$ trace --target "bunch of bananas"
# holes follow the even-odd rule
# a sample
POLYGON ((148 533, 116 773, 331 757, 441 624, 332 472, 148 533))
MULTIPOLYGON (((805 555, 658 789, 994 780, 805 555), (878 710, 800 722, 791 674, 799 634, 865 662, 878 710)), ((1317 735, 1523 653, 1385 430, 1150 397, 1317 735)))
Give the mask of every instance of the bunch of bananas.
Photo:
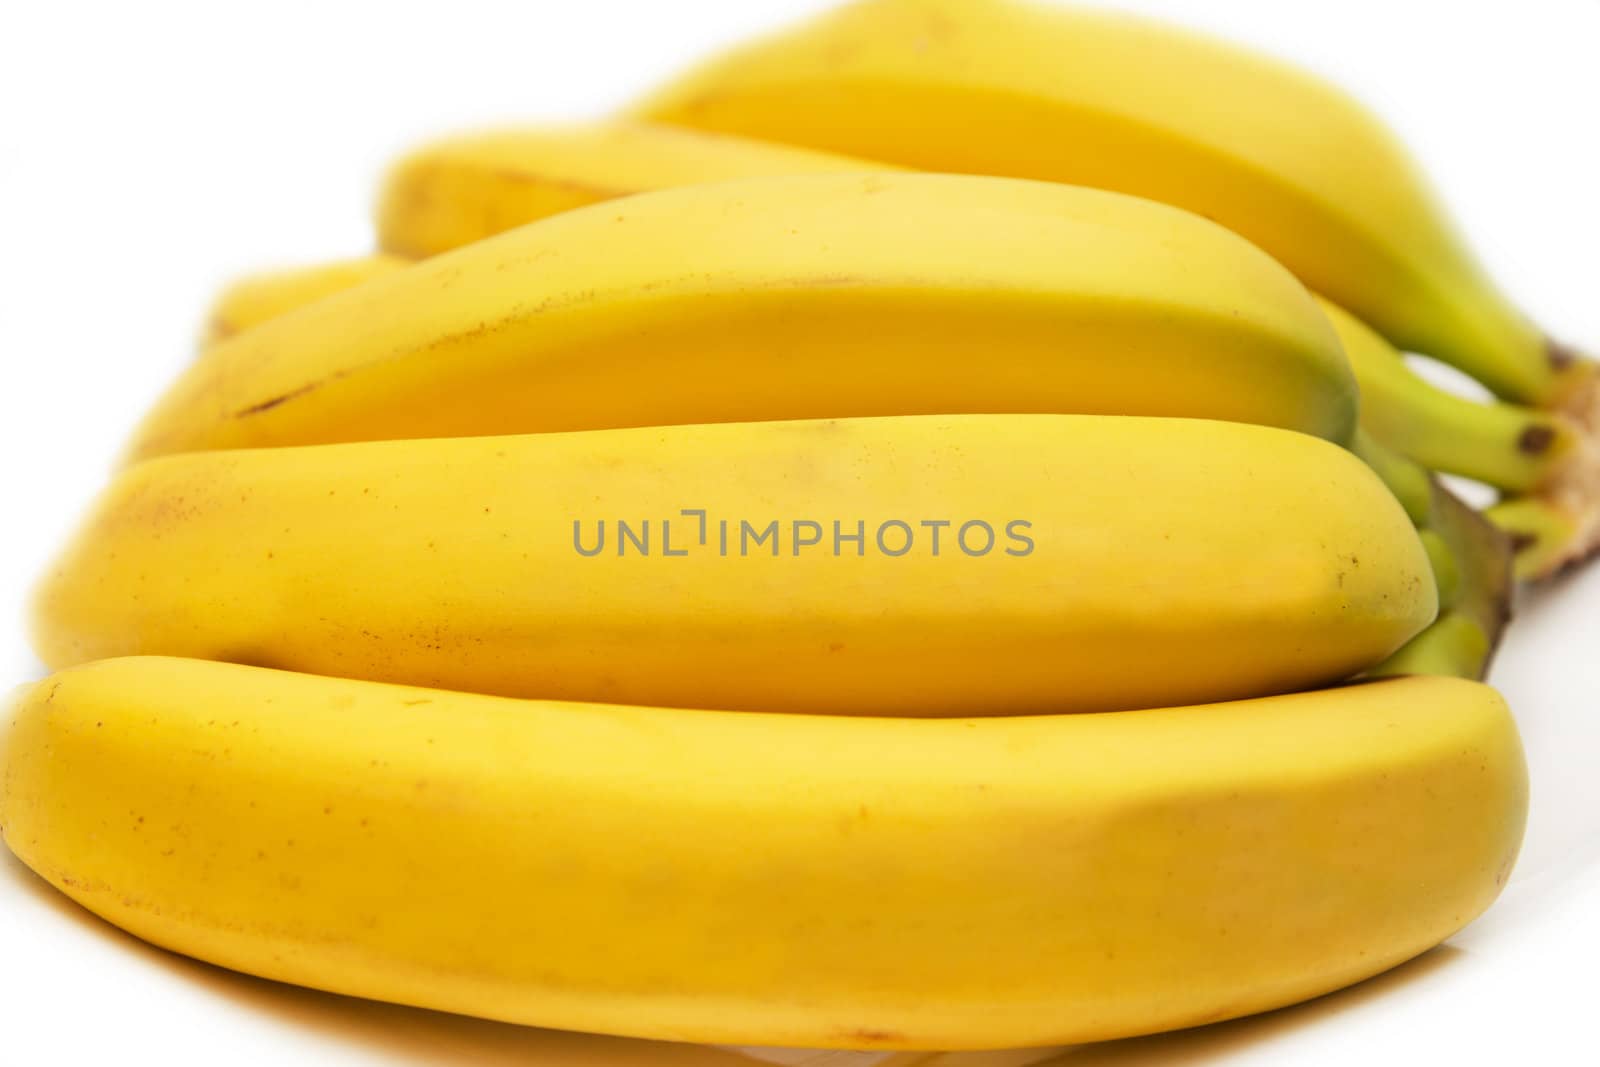
POLYGON ((317 988, 537 1025, 683 1040, 831 1048, 995 1049, 1109 1038, 1247 1014, 1334 990, 1418 954, 1473 919, 1504 885, 1523 833, 1526 770, 1508 708, 1481 680, 1508 614, 1512 572, 1539 578, 1580 559, 1600 541, 1597 364, 1547 341, 1492 290, 1381 126, 1339 94, 1293 70, 1175 30, 1109 15, 985 0, 868 0, 718 60, 614 122, 467 136, 426 147, 393 168, 380 198, 377 255, 246 280, 217 300, 200 354, 141 426, 120 473, 39 591, 36 647, 57 673, 14 697, 0 802, 7 845, 62 891, 140 938, 226 966, 317 988), (1454 363, 1500 396, 1492 405, 1457 398, 1414 373, 1402 349, 1454 363), (1435 471, 1479 479, 1505 494, 1484 516, 1442 488, 1435 471))

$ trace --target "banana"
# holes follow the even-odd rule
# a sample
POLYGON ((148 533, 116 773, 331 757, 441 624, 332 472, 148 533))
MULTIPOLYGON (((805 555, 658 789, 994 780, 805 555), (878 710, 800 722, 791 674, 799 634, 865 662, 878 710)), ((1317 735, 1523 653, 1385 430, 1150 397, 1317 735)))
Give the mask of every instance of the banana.
POLYGON ((1281 426, 1343 442, 1355 428, 1357 388, 1334 331, 1303 287, 1278 264, 1235 234, 1175 208, 1099 191, 1007 179, 917 174, 761 178, 666 190, 572 211, 384 276, 288 314, 215 347, 183 376, 146 420, 131 449, 136 459, 173 451, 739 420, 963 412, 1053 412, 1199 416, 1281 426))
POLYGON ((1017 176, 1107 188, 1172 203, 1220 221, 1276 255, 1306 282, 1384 333, 1401 347, 1451 362, 1507 398, 1529 403, 1597 405, 1595 364, 1548 340, 1499 292, 1465 247, 1398 141, 1373 116, 1341 92, 1283 63, 1157 23, 1091 10, 1034 7, 1004 0, 865 0, 712 61, 630 110, 633 117, 829 150, 928 170, 1017 176))
POLYGON ((1526 812, 1526 769, 1512 718, 1493 689, 1449 678, 1407 678, 1237 703, 1117 714, 956 720, 858 719, 517 701, 176 659, 104 661, 49 677, 16 698, 0 790, 5 842, 33 870, 93 912, 149 942, 236 970, 321 989, 521 1023, 676 1040, 805 1047, 961 1049, 1062 1044, 1189 1026, 1305 1000, 1392 967, 1448 937, 1491 904, 1515 862, 1526 812))
POLYGON ((372 255, 259 273, 234 281, 217 297, 208 315, 201 348, 208 348, 234 335, 287 312, 405 266, 410 261, 395 255, 372 255))
POLYGON ((850 714, 1004 714, 1142 707, 1259 695, 1328 683, 1375 665, 1434 619, 1438 600, 1426 553, 1402 508, 1366 466, 1344 449, 1305 434, 1226 421, 1101 416, 977 415, 748 423, 194 453, 163 458, 124 471, 40 590, 35 647, 52 667, 134 653, 183 655, 503 695, 850 714))
POLYGON ((376 212, 380 247, 392 253, 420 259, 456 248, 551 215, 643 191, 741 178, 896 170, 889 165, 746 139, 713 135, 645 123, 616 122, 489 131, 436 142, 417 150, 392 167, 384 179, 376 212))
MULTIPOLYGON (((758 141, 633 122, 584 126, 526 127, 457 138, 421 148, 392 170, 384 188, 379 215, 380 232, 389 247, 432 255, 581 204, 696 182, 793 171, 896 169, 887 165, 784 148, 758 141)), ((1388 482, 1421 526, 1431 494, 1426 471, 1405 471, 1374 436, 1423 465, 1514 491, 1546 491, 1545 501, 1506 513, 1523 545, 1519 574, 1538 578, 1590 554, 1600 539, 1600 457, 1577 419, 1503 403, 1478 404, 1437 389, 1406 367, 1400 353, 1379 334, 1330 301, 1318 297, 1341 340, 1363 393, 1362 418, 1371 431, 1351 444, 1388 482), (1538 536, 1529 533, 1529 509, 1539 513, 1538 536)), ((344 278, 354 285, 356 273, 337 265, 322 273, 325 280, 344 278)), ((399 258, 379 256, 372 272, 388 272, 399 258)), ((278 291, 287 298, 296 281, 288 278, 278 291)), ((327 294, 319 288, 305 292, 308 298, 327 294)), ((756 407, 746 417, 764 416, 756 407)))

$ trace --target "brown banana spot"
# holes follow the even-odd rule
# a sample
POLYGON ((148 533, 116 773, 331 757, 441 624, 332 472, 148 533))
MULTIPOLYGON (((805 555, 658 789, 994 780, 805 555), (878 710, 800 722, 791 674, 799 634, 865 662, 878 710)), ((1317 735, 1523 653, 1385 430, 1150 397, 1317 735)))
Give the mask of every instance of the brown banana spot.
POLYGON ((890 1030, 870 1028, 858 1028, 844 1032, 842 1036, 853 1043, 863 1047, 873 1047, 904 1040, 904 1036, 898 1032, 890 1030))
POLYGON ((316 389, 322 382, 314 382, 299 388, 236 411, 233 417, 242 418, 266 412, 280 405, 316 389))
POLYGON ((1556 440, 1556 431, 1548 425, 1532 425, 1523 430, 1517 440, 1517 449, 1525 455, 1536 456, 1547 452, 1556 440))

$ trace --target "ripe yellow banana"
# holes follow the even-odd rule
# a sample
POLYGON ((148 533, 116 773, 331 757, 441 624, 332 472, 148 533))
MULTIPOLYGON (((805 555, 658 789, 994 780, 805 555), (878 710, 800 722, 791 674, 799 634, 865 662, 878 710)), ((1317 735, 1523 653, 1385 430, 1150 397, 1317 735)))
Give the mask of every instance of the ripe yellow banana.
POLYGON ((333 991, 523 1023, 678 1040, 814 1047, 961 1049, 1041 1045, 1116 1037, 1239 1016, 1316 996, 1394 966, 1446 938, 1490 905, 1515 862, 1526 806, 1525 766, 1513 722, 1493 689, 1449 678, 1408 678, 1238 703, 1128 713, 965 720, 856 719, 516 701, 185 660, 111 659, 46 678, 16 699, 0 783, 0 817, 8 847, 43 877, 100 916, 153 943, 241 971, 333 991))
POLYGON ((1305 434, 1225 421, 1094 416, 976 415, 710 425, 196 453, 162 458, 125 470, 39 593, 36 648, 52 667, 134 653, 183 655, 516 696, 841 713, 998 714, 1153 706, 1267 694, 1332 682, 1378 663, 1434 618, 1437 596, 1426 553, 1402 508, 1366 466, 1344 449, 1305 434))
POLYGON ((928 170, 1038 178, 1113 189, 1177 204, 1226 224, 1276 255, 1309 285, 1357 314, 1407 350, 1426 352, 1458 366, 1508 398, 1526 402, 1600 404, 1593 364, 1550 342, 1505 299, 1466 250, 1400 145, 1375 118, 1341 92, 1285 64, 1165 25, 1092 10, 1029 6, 1004 0, 865 0, 712 62, 636 108, 638 117, 879 159, 928 170))
MULTIPOLYGON (((389 246, 432 254, 583 204, 695 182, 795 171, 895 169, 886 165, 788 149, 759 141, 635 122, 583 126, 523 127, 443 141, 418 150, 392 171, 382 197, 379 228, 389 246)), ((1585 556, 1600 539, 1600 462, 1579 423, 1560 414, 1502 403, 1487 405, 1462 400, 1428 384, 1406 367, 1398 351, 1377 333, 1331 302, 1323 300, 1361 384, 1363 421, 1373 433, 1352 445, 1390 484, 1422 526, 1431 493, 1425 471, 1403 471, 1391 456, 1379 455, 1373 436, 1428 467, 1473 478, 1510 491, 1542 491, 1547 498, 1535 503, 1541 536, 1526 534, 1529 507, 1508 511, 1524 547, 1518 570, 1536 578, 1585 556)), ((271 280, 256 283, 266 299, 286 311, 301 282, 291 275, 272 290, 271 280)), ((399 258, 379 256, 373 270, 390 271, 399 258)), ((320 287, 302 294, 305 298, 327 295, 320 287)))
MULTIPOLYGON (((525 127, 448 140, 421 148, 391 172, 382 197, 380 228, 388 245, 433 254, 583 204, 691 183, 771 173, 887 168, 740 138, 644 124, 615 123, 585 126, 525 127)), ((1519 506, 1504 513, 1520 538, 1519 573, 1537 578, 1587 554, 1600 529, 1585 535, 1584 514, 1600 515, 1600 488, 1585 488, 1580 472, 1600 465, 1578 424, 1562 415, 1503 403, 1484 405, 1457 398, 1427 383, 1406 367, 1398 351, 1377 333, 1331 302, 1323 300, 1362 388, 1362 421, 1373 432, 1352 444, 1406 504, 1419 526, 1424 526, 1432 491, 1425 471, 1396 462, 1379 439, 1428 467, 1473 478, 1510 491, 1553 487, 1552 499, 1536 503, 1542 536, 1526 534, 1528 508, 1519 506)), ((381 254, 366 263, 355 261, 256 279, 229 302, 246 305, 237 313, 217 317, 260 321, 402 265, 401 257, 381 254)), ((744 417, 763 417, 767 412, 756 405, 744 417)))
POLYGON ((468 244, 550 215, 644 191, 739 178, 897 170, 889 165, 742 138, 717 136, 647 123, 616 122, 489 131, 432 143, 404 158, 386 175, 379 199, 377 225, 380 247, 400 255, 423 258, 468 244))
POLYGON ((1203 416, 1280 426, 1343 441, 1355 427, 1356 386, 1333 329, 1298 281, 1265 254, 1222 227, 1163 205, 1093 190, 1017 180, 918 174, 873 174, 753 179, 669 190, 572 211, 393 273, 269 322, 214 348, 179 381, 145 423, 132 451, 138 457, 185 450, 739 420, 961 412, 1065 412, 1203 416))
POLYGON ((258 273, 235 281, 218 295, 208 316, 201 347, 208 348, 234 335, 294 309, 355 286, 372 278, 395 271, 408 264, 409 260, 396 256, 376 254, 368 256, 258 273))

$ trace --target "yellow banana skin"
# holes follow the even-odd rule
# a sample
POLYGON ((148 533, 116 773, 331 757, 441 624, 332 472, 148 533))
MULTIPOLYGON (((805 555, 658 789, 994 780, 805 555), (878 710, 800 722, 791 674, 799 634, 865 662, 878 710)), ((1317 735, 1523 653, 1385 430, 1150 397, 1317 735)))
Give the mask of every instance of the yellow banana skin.
POLYGON ((287 312, 406 266, 410 261, 397 256, 376 254, 367 256, 262 272, 236 280, 218 295, 208 315, 202 345, 204 349, 287 312))
POLYGON ((1407 350, 1425 352, 1457 365, 1509 399, 1550 404, 1593 377, 1593 365, 1552 345, 1499 293, 1463 245, 1400 144, 1373 116, 1342 93, 1286 64, 1164 25, 1088 9, 1035 6, 999 0, 865 0, 713 61, 636 107, 635 117, 831 150, 929 170, 1010 175, 1109 188, 1176 204, 1222 222, 1276 255, 1309 285, 1357 314, 1407 350))
POLYGON ((1343 441, 1355 426, 1356 386, 1332 328, 1293 276, 1246 241, 1198 217, 1138 199, 1045 183, 939 175, 886 174, 768 178, 667 190, 573 211, 390 274, 269 322, 213 349, 174 386, 146 421, 131 450, 135 457, 189 450, 742 420, 960 412, 1063 412, 1201 416, 1276 425, 1343 441))
POLYGON ((668 126, 620 121, 602 124, 576 124, 487 131, 431 143, 405 157, 386 174, 379 197, 377 223, 380 247, 395 254, 423 259, 551 215, 644 191, 741 178, 896 170, 890 165, 743 138, 709 135, 668 126))
POLYGON ((1239 1016, 1312 997, 1389 968, 1443 940, 1490 905, 1515 862, 1526 808, 1525 764, 1511 717, 1491 688, 1452 679, 1414 678, 1245 702, 1120 714, 972 720, 855 719, 515 701, 184 660, 112 659, 59 674, 29 689, 13 705, 0 802, 6 844, 28 865, 93 912, 153 943, 237 970, 333 991, 542 1026, 680 1040, 811 1047, 974 1049, 1098 1040, 1239 1016))
MULTIPOLYGON (((801 173, 894 167, 774 146, 762 141, 626 122, 583 126, 529 127, 484 133, 428 145, 394 168, 386 183, 378 220, 387 245, 431 255, 591 201, 674 187, 686 182, 720 180, 793 169, 801 173)), ((1422 526, 1431 491, 1424 471, 1407 472, 1376 450, 1374 436, 1427 467, 1462 475, 1517 493, 1540 489, 1544 499, 1504 512, 1523 547, 1517 566, 1522 577, 1541 578, 1584 558, 1600 540, 1600 464, 1589 436, 1600 435, 1600 424, 1590 411, 1587 432, 1581 394, 1572 397, 1572 416, 1504 404, 1481 405, 1447 394, 1411 372, 1392 344, 1337 305, 1319 298, 1348 356, 1363 395, 1362 419, 1372 433, 1351 445, 1383 475, 1422 526), (1539 519, 1537 536, 1531 532, 1530 513, 1539 519)), ((328 294, 322 286, 302 287, 298 278, 287 277, 268 295, 278 309, 289 310, 287 297, 304 288, 304 303, 328 294)), ((331 265, 321 278, 360 278, 342 265, 331 265)), ((400 259, 379 256, 374 265, 385 272, 400 259)), ((761 417, 762 409, 752 405, 746 417, 761 417)), ((891 401, 885 411, 904 410, 891 401)))
POLYGON ((1142 707, 1259 695, 1333 682, 1379 662, 1434 618, 1438 602, 1427 555, 1401 506, 1364 464, 1342 448, 1304 434, 1231 422, 1133 417, 973 415, 709 425, 186 454, 125 470, 44 584, 36 606, 36 649, 55 668, 121 654, 174 654, 505 695, 848 714, 1002 714, 1142 707))

